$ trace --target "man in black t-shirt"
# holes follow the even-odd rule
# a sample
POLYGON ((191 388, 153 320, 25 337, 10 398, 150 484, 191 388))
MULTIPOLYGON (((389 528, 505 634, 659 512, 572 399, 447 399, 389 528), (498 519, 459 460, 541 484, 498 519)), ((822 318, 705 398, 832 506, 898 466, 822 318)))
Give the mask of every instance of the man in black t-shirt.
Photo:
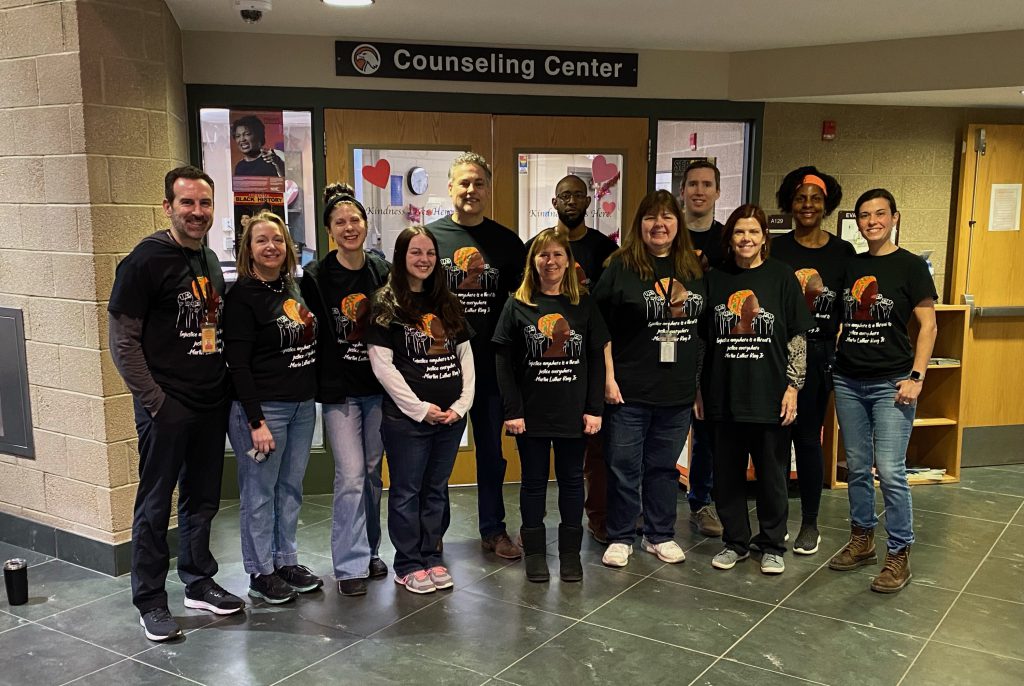
MULTIPOLYGON (((720 195, 720 171, 713 163, 706 161, 696 161, 687 168, 679 190, 683 203, 685 222, 694 246, 705 269, 719 267, 725 257, 720 243, 724 226, 715 219, 715 204, 720 195)), ((713 471, 712 432, 704 420, 693 418, 693 441, 689 474, 689 489, 688 500, 691 510, 690 521, 703 536, 717 536, 722 535, 722 526, 712 503, 713 471)))
POLYGON ((485 216, 491 195, 491 171, 483 157, 475 153, 463 153, 450 165, 448 190, 454 207, 453 215, 434 221, 427 227, 437 239, 439 248, 437 268, 462 303, 465 317, 475 334, 471 340, 476 373, 474 402, 469 412, 475 446, 478 487, 478 515, 482 547, 506 559, 518 559, 523 552, 507 535, 502 487, 507 465, 502 453, 501 431, 504 421, 504 411, 498 388, 492 337, 503 306, 510 293, 519 286, 526 257, 525 248, 516 233, 485 216))
MULTIPOLYGON (((604 270, 604 262, 619 247, 612 239, 595 229, 586 226, 587 211, 592 201, 586 183, 576 175, 568 175, 561 179, 556 186, 552 204, 558 216, 558 223, 553 228, 568 235, 579 278, 580 284, 592 291, 604 270)), ((587 483, 585 506, 589 530, 598 541, 603 543, 606 539, 607 484, 603 447, 604 436, 600 433, 587 436, 584 463, 584 475, 587 483)), ((527 252, 534 238, 526 243, 527 252)))
POLYGON ((217 257, 202 242, 213 221, 213 180, 196 167, 180 167, 166 174, 163 207, 172 227, 144 238, 118 267, 108 307, 110 348, 113 360, 133 396, 139 440, 139 479, 132 530, 132 592, 147 638, 159 642, 181 636, 181 629, 168 610, 165 584, 170 558, 167 535, 173 489, 179 485, 178 516, 179 541, 178 574, 186 585, 184 606, 226 616, 242 610, 245 602, 224 590, 213 579, 219 568, 209 548, 211 522, 219 507, 228 404, 226 368, 223 361, 220 325, 224 280, 217 257))

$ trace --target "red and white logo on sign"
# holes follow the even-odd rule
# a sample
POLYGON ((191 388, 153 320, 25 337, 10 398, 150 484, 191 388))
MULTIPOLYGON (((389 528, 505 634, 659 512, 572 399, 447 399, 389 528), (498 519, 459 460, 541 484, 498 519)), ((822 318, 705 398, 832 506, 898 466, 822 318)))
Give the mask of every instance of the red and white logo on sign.
POLYGON ((354 68, 360 73, 364 75, 371 75, 377 71, 380 65, 381 60, 379 52, 372 44, 361 44, 355 47, 352 54, 352 63, 354 68))

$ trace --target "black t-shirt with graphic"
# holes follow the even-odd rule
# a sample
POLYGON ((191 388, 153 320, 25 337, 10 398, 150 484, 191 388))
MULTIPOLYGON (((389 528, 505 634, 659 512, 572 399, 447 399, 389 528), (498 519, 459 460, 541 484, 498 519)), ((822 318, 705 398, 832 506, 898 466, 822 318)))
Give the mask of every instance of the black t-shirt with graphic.
POLYGON ((118 266, 108 308, 112 312, 143 320, 142 349, 150 373, 164 392, 191 409, 198 411, 213 409, 227 401, 227 372, 222 355, 223 350, 221 320, 223 307, 224 279, 216 255, 206 246, 197 251, 181 248, 164 229, 144 238, 118 266), (201 344, 202 326, 207 319, 217 325, 217 353, 203 354, 201 344))
POLYGON ((834 341, 842 316, 842 283, 847 261, 856 254, 852 244, 830 233, 826 233, 828 239, 825 245, 817 248, 808 248, 796 241, 794 231, 771 238, 771 256, 788 264, 794 271, 801 285, 804 299, 817 324, 808 334, 808 339, 834 341))
POLYGON ((707 416, 712 420, 778 424, 782 398, 787 387, 788 344, 792 338, 814 328, 814 320, 806 306, 798 280, 789 265, 769 257, 759 266, 744 270, 731 261, 707 274, 708 288, 707 331, 709 346, 706 365, 702 377, 702 395, 707 416))
MULTIPOLYGON (((577 272, 581 285, 592 291, 604 270, 604 263, 608 258, 618 247, 614 240, 594 228, 587 228, 586 232, 582 238, 570 242, 570 247, 577 266, 577 272)), ((535 237, 526 242, 527 255, 531 245, 535 237)))
POLYGON ((438 275, 446 278, 449 287, 462 303, 465 317, 475 334, 471 342, 476 363, 477 383, 493 387, 495 383, 494 356, 491 339, 505 300, 520 284, 526 256, 525 246, 513 231, 486 217, 480 225, 469 227, 458 224, 449 216, 433 222, 427 226, 438 241, 439 250, 437 266, 438 275))
POLYGON ((329 323, 323 322, 334 332, 341 357, 340 373, 347 395, 356 397, 383 393, 383 389, 373 373, 363 335, 369 324, 373 293, 384 284, 371 269, 368 258, 361 270, 348 270, 335 259, 326 261, 323 277, 323 289, 327 302, 329 323))
MULTIPOLYGON (((422 401, 432 403, 445 411, 461 397, 463 376, 460 361, 456 353, 456 346, 471 339, 473 330, 464 328, 458 337, 449 337, 439 316, 429 313, 423 315, 419 323, 413 326, 394 320, 387 328, 372 322, 365 332, 363 340, 367 345, 375 345, 392 349, 393 363, 412 391, 422 401)), ((425 294, 413 293, 414 301, 422 312, 426 309, 425 294)))
POLYGON ((492 340, 511 349, 513 379, 499 379, 507 419, 524 418, 527 435, 534 437, 582 437, 583 414, 600 416, 603 410, 604 374, 603 349, 609 338, 603 319, 590 296, 585 294, 575 306, 566 296, 534 295, 535 308, 511 297, 507 300, 492 340))
POLYGON ((241 276, 225 296, 224 321, 225 357, 231 376, 235 396, 242 404, 250 421, 262 418, 260 401, 278 401, 299 402, 312 399, 316 391, 316 351, 317 317, 307 308, 294 279, 281 279, 268 283, 241 276))
POLYGON ((706 303, 706 281, 702 278, 686 282, 675 273, 672 257, 654 258, 655 275, 652 279, 642 280, 637 273, 624 268, 620 259, 612 259, 597 285, 593 296, 608 326, 611 337, 615 379, 625 402, 661 406, 691 404, 695 398, 698 345, 698 323, 706 303), (675 340, 675 362, 661 362, 661 341, 664 337, 675 340))
POLYGON ((724 225, 714 219, 708 230, 704 231, 689 230, 691 241, 695 250, 698 251, 698 258, 705 269, 720 267, 726 256, 722 247, 722 237, 724 225))
POLYGON ((938 300, 935 286, 925 260, 900 247, 894 252, 880 257, 861 252, 848 262, 843 284, 842 296, 844 308, 843 325, 837 350, 836 371, 842 375, 855 378, 876 379, 906 376, 912 369, 914 356, 907 328, 916 306, 927 299, 938 300))

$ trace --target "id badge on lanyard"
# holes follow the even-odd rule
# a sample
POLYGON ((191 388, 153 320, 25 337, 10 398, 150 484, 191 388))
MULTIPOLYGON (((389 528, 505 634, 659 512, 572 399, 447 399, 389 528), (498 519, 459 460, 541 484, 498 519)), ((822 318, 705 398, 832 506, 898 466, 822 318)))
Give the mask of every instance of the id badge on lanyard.
POLYGON ((204 354, 214 354, 218 352, 217 323, 209 321, 204 321, 201 327, 201 352, 204 354))
MULTIPOLYGON (((669 329, 660 333, 656 336, 656 340, 659 341, 659 363, 676 363, 677 335, 669 329)), ((666 321, 671 319, 671 299, 673 284, 673 280, 670 276, 668 290, 664 297, 665 303, 664 311, 666 321)))

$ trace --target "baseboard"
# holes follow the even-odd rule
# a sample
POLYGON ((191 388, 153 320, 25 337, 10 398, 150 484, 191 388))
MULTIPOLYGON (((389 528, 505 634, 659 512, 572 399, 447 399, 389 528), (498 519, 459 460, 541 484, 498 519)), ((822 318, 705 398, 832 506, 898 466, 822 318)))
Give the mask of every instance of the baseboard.
POLYGON ((1024 443, 1024 425, 1007 425, 1005 426, 970 427, 964 429, 961 462, 962 467, 1014 464, 1024 464, 1024 451, 1021 447, 1024 443))
MULTIPOLYGON (((130 572, 131 541, 118 544, 109 544, 20 517, 6 513, 0 513, 0 541, 24 548, 112 576, 118 576, 130 572)), ((178 531, 176 527, 168 531, 168 544, 172 552, 178 548, 178 531)))

